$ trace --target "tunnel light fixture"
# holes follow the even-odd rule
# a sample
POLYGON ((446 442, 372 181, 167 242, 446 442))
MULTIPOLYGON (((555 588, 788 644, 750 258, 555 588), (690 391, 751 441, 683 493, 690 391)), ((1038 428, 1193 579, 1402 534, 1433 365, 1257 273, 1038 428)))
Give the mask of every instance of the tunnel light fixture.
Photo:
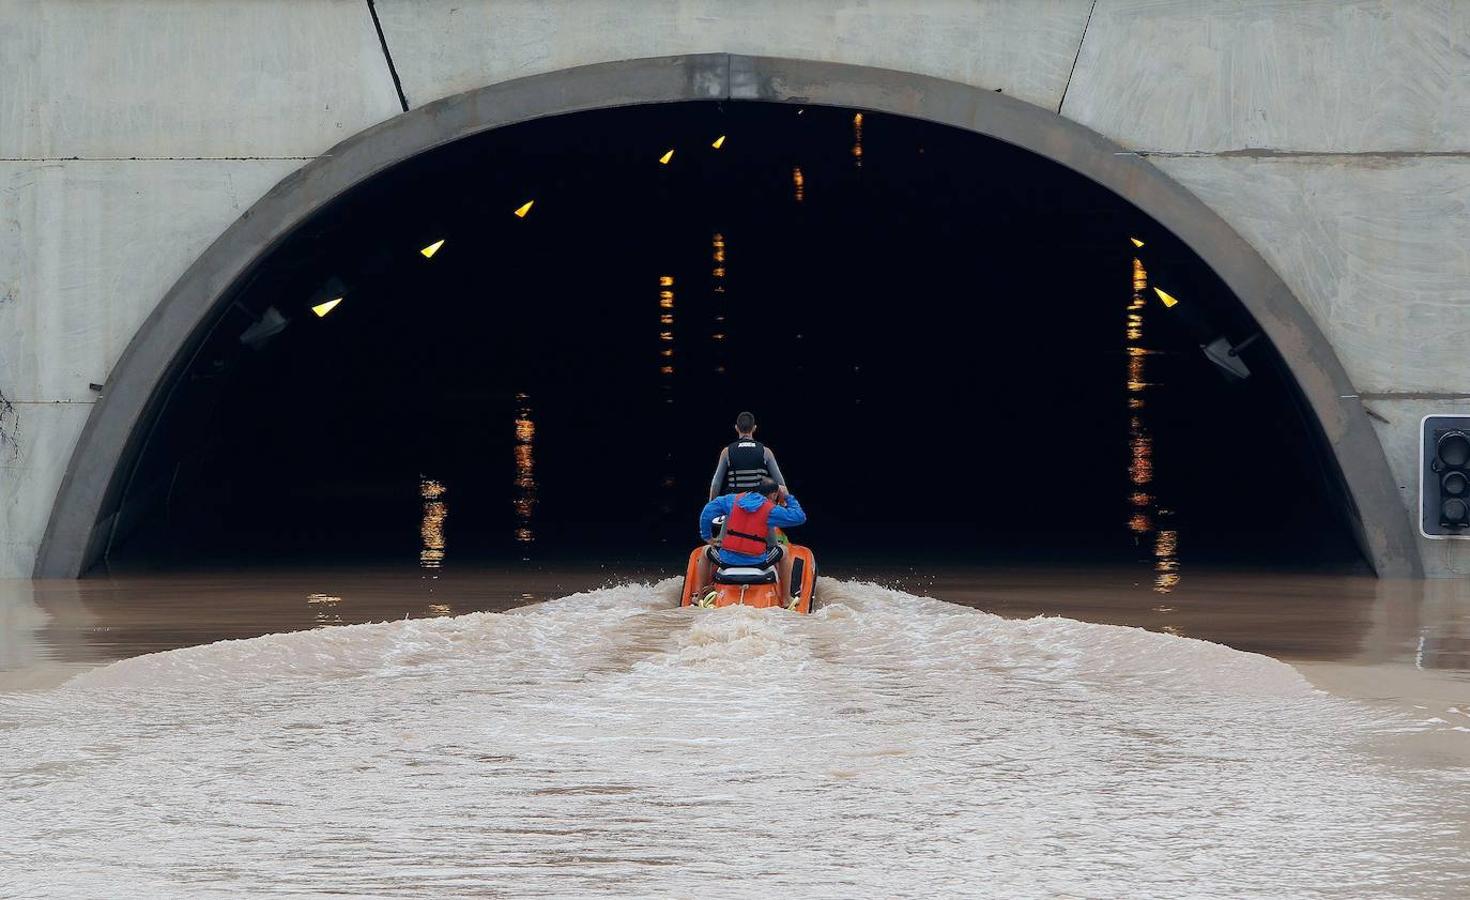
POLYGON ((420 254, 426 258, 432 258, 445 243, 445 239, 440 239, 420 249, 420 254))
POLYGON ((535 201, 533 200, 529 200, 513 212, 517 217, 524 218, 530 211, 535 201))
POLYGON ((718 150, 722 148, 726 140, 726 135, 721 135, 711 144, 712 148, 718 150))
POLYGON ((329 278, 306 298, 306 306, 319 318, 324 317, 338 306, 349 292, 348 285, 338 276, 334 275, 329 278))
POLYGON ((1171 308, 1179 303, 1178 299, 1158 287, 1154 287, 1155 292, 1166 308, 1171 308))
POLYGON ((671 148, 658 159, 659 163, 666 165, 671 161, 675 151, 671 148))
POLYGON ((252 322, 242 333, 239 338, 241 343, 255 350, 260 350, 273 338, 284 330, 289 324, 289 320, 274 306, 269 307, 257 318, 241 306, 239 307, 252 317, 252 322))
POLYGON ((1240 352, 1259 337, 1259 332, 1243 341, 1238 345, 1232 345, 1227 338, 1221 336, 1200 347, 1208 360, 1224 372, 1229 378, 1243 380, 1250 376, 1250 370, 1240 356, 1240 352))

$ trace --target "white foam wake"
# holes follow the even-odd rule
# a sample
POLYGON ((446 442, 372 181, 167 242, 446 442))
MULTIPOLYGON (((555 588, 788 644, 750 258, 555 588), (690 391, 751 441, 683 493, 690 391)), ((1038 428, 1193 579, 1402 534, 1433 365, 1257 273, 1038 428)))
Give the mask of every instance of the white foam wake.
POLYGON ((213 644, 117 662, 48 693, 0 697, 0 866, 23 895, 110 896, 123 886, 156 896, 197 896, 203 892, 441 896, 454 893, 567 894, 990 896, 1449 896, 1465 885, 1445 866, 1455 842, 1421 785, 1394 774, 1357 749, 1381 724, 1357 706, 1318 694, 1288 665, 1207 642, 1054 618, 1013 621, 872 585, 822 580, 814 616, 746 609, 676 610, 677 581, 596 590, 509 613, 352 626, 213 644))

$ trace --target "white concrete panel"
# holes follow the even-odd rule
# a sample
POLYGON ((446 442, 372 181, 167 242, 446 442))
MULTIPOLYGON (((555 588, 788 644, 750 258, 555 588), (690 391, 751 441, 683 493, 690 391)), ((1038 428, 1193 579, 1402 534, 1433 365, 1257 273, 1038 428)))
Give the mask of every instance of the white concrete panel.
MULTIPOLYGON (((1444 400, 1398 399, 1375 398, 1365 401, 1366 406, 1387 422, 1374 420, 1374 425, 1383 446, 1405 504, 1406 515, 1415 523, 1414 530, 1418 535, 1419 495, 1419 433, 1422 417, 1431 414, 1470 415, 1470 399, 1444 400)), ((1430 577, 1470 576, 1470 540, 1430 540, 1421 536, 1419 540, 1426 575, 1430 577)))
POLYGON ((1463 392, 1470 388, 1470 183, 1470 157, 1323 157, 1257 158, 1217 157, 1152 157, 1154 162, 1211 206, 1262 254, 1319 322, 1359 392, 1463 392))
POLYGON ((17 403, 0 420, 0 501, 0 577, 29 577, 39 545, 49 520, 52 506, 73 449, 91 408, 91 402, 72 403, 17 403))
POLYGON ((692 53, 727 52, 868 65, 941 77, 992 89, 1053 109, 1059 105, 1087 16, 1091 0, 939 0, 923 3, 900 0, 597 0, 553 3, 533 0, 377 0, 379 16, 410 104, 415 107, 442 97, 505 80, 590 63, 692 53))
POLYGON ((1098 0, 1062 114, 1137 149, 1209 151, 1255 148, 1321 151, 1470 151, 1470 3, 1453 0, 1242 0, 1204 3, 1175 0, 1098 0))
POLYGON ((0 0, 0 158, 71 158, 313 156, 352 134, 402 111, 365 1, 351 0, 0 0))
POLYGON ((75 161, 44 163, 0 162, 0 394, 13 401, 92 400, 88 384, 102 382, 146 316, 189 265, 238 216, 301 163, 289 160, 218 161, 75 161))

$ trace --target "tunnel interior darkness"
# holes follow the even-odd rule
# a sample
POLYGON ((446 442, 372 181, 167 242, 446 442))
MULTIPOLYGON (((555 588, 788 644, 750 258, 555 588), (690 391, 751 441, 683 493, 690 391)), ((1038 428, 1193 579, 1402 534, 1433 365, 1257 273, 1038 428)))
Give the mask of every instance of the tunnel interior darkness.
POLYGON ((751 409, 811 519, 799 536, 825 560, 1029 560, 1145 563, 1163 585, 1190 564, 1360 566, 1334 461, 1284 365, 1235 297, 1190 250, 1119 197, 1054 163, 981 135, 895 116, 824 107, 712 102, 639 106, 561 116, 498 129, 419 156, 349 193, 261 259, 177 374, 129 474, 105 562, 114 569, 336 560, 437 567, 484 560, 676 560, 696 541, 695 520, 736 412, 751 409), (1220 336, 1236 344, 1249 378, 1229 378, 1199 347, 1220 336))

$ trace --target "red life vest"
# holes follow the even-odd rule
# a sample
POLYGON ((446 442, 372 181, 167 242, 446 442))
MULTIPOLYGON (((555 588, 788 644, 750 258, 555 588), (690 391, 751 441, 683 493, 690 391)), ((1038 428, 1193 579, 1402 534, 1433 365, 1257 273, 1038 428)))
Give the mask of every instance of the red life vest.
POLYGON ((720 548, 729 552, 752 556, 760 556, 766 554, 769 531, 769 518, 775 503, 765 498, 762 504, 756 511, 750 511, 740 506, 740 500, 748 494, 744 493, 737 496, 725 523, 720 548))

